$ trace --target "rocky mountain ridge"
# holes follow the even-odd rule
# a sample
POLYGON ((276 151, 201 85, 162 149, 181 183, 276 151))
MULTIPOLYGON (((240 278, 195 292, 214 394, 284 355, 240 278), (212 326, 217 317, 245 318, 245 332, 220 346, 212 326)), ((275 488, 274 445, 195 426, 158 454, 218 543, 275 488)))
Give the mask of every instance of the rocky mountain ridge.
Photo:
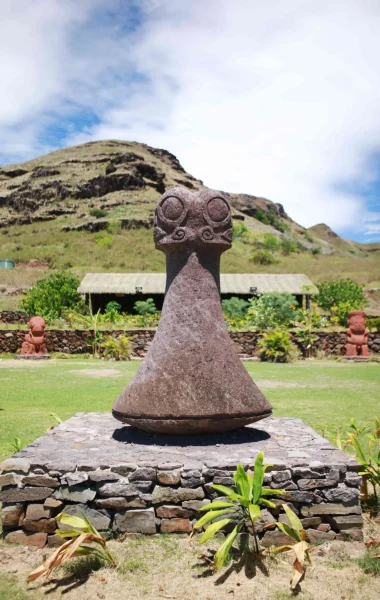
MULTIPOLYGON (((168 151, 133 142, 110 141, 93 142, 57 151, 24 163, 0 167, 0 228, 40 221, 53 220, 62 215, 77 217, 82 221, 76 225, 82 228, 94 221, 88 209, 95 208, 106 211, 113 211, 117 208, 124 207, 124 220, 139 212, 139 219, 132 226, 150 226, 155 202, 165 190, 176 185, 183 186, 195 191, 204 187, 203 182, 186 172, 176 157, 168 151)), ((265 213, 273 218, 293 224, 282 206, 265 199, 246 194, 226 194, 237 218, 252 217, 265 213)), ((129 222, 123 222, 127 228, 129 222)))
MULTIPOLYGON (((117 222, 122 229, 152 228, 155 205, 162 193, 173 186, 184 186, 194 191, 205 187, 202 181, 187 173, 176 157, 167 150, 154 148, 142 143, 111 140, 88 143, 59 150, 20 164, 0 167, 0 229, 5 235, 11 227, 53 220, 57 229, 64 232, 77 231, 97 232, 108 228, 110 224, 117 222)), ((341 238, 326 225, 322 224, 306 229, 294 222, 287 214, 283 206, 264 198, 242 193, 223 193, 231 204, 234 221, 243 221, 253 233, 271 233, 280 237, 290 237, 302 243, 303 247, 310 250, 316 243, 323 254, 361 252, 367 250, 363 245, 341 238)), ((368 251, 380 251, 380 244, 368 245, 368 251)))

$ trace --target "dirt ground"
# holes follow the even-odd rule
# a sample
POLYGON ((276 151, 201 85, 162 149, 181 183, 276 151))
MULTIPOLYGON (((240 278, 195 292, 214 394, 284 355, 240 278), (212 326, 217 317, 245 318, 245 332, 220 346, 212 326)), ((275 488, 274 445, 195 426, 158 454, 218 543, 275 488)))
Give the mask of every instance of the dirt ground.
MULTIPOLYGON (((32 550, 0 543, 0 585, 0 599, 39 599, 43 598, 75 600, 79 597, 83 600, 117 600, 122 597, 137 600, 153 600, 163 598, 169 600, 285 600, 294 596, 288 589, 291 571, 291 556, 282 555, 278 560, 267 558, 263 564, 236 563, 232 562, 216 574, 211 571, 204 556, 211 556, 211 551, 217 547, 217 541, 206 547, 200 546, 197 540, 179 536, 164 535, 151 537, 144 536, 109 542, 110 549, 116 557, 118 569, 103 567, 88 559, 74 559, 65 567, 54 572, 48 581, 38 580, 27 586, 25 582, 27 574, 36 567, 50 554, 50 550, 32 550), (1 594, 2 584, 9 590, 5 596, 1 594)), ((355 542, 330 542, 313 547, 312 554, 313 567, 308 567, 305 578, 296 594, 304 600, 349 600, 374 599, 379 597, 379 578, 365 573, 357 562, 365 553, 364 544, 355 542)), ((365 540, 380 539, 380 518, 370 520, 366 515, 365 540)))

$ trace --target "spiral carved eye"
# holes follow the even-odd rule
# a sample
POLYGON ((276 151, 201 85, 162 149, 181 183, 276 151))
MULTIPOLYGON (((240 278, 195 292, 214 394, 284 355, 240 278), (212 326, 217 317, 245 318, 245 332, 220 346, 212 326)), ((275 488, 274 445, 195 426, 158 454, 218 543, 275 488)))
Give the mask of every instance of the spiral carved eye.
POLYGON ((201 238, 205 241, 212 241, 214 238, 214 233, 211 227, 207 226, 201 230, 201 238))
POLYGON ((172 235, 172 239, 179 241, 181 241, 185 238, 186 234, 185 230, 181 228, 177 228, 173 233, 172 235))

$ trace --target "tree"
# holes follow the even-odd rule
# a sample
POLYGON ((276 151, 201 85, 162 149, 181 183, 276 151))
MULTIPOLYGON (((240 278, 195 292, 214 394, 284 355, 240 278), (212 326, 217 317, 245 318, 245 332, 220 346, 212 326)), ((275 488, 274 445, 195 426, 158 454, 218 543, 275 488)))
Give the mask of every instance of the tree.
POLYGON ((29 316, 36 315, 41 316, 48 320, 62 317, 67 310, 81 311, 84 307, 84 301, 77 291, 80 281, 76 276, 66 271, 62 271, 52 274, 38 281, 26 294, 21 303, 21 307, 29 316))
POLYGON ((222 300, 222 308, 225 315, 230 318, 239 318, 244 317, 249 306, 249 303, 243 299, 236 297, 232 297, 229 299, 222 300))
POLYGON ((367 302, 363 292, 363 287, 365 286, 355 283, 351 278, 342 279, 341 277, 334 280, 321 282, 318 286, 319 292, 316 298, 318 305, 323 309, 329 311, 344 304, 349 309, 344 312, 349 312, 349 310, 358 310, 363 309, 367 302))
POLYGON ((143 316, 148 315, 152 315, 156 313, 157 311, 153 298, 149 298, 145 301, 136 301, 134 305, 134 309, 136 313, 143 316))
POLYGON ((267 329, 279 326, 286 326, 297 319, 298 314, 296 298, 292 294, 285 292, 274 292, 276 293, 264 294, 258 298, 253 298, 250 302, 250 307, 248 310, 248 315, 253 325, 260 329, 267 329))

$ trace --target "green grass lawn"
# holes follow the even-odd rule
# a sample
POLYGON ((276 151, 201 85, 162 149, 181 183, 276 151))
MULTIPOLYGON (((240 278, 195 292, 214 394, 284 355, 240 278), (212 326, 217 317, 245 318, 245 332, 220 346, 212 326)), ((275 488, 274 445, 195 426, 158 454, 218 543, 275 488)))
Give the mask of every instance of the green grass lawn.
MULTIPOLYGON (((54 412, 63 420, 78 412, 100 411, 109 412, 114 401, 139 367, 140 362, 106 362, 98 360, 52 360, 48 362, 30 363, 2 360, 0 364, 0 461, 13 453, 11 445, 15 437, 21 438, 24 445, 41 436, 54 421, 48 414, 54 412), (117 372, 104 376, 100 375, 110 369, 117 372)), ((301 361, 289 364, 245 363, 247 369, 271 402, 276 416, 296 416, 317 429, 326 424, 338 425, 347 422, 353 416, 361 422, 372 421, 375 415, 380 415, 380 365, 375 363, 359 364, 336 362, 301 361)))

